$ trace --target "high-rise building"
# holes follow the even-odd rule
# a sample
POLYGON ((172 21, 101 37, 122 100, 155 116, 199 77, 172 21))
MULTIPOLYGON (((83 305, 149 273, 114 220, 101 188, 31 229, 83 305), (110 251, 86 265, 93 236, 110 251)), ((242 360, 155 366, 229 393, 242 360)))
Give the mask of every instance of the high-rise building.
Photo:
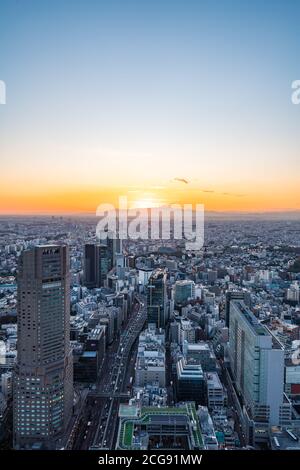
POLYGON ((147 288, 147 309, 148 323, 153 323, 159 328, 164 328, 166 321, 167 300, 166 285, 166 273, 161 269, 157 269, 151 276, 148 283, 147 288))
POLYGON ((229 350, 229 357, 232 372, 238 392, 242 395, 248 415, 253 422, 260 423, 266 423, 270 425, 279 425, 281 420, 282 407, 283 403, 284 371, 284 351, 281 345, 270 332, 267 328, 260 324, 256 317, 246 306, 242 301, 236 300, 231 300, 230 305, 229 350))
POLYGON ((249 292, 245 290, 240 290, 242 291, 227 291, 226 293, 225 314, 225 324, 229 329, 230 319, 230 304, 231 300, 242 300, 249 308, 251 305, 251 301, 250 294, 249 292))
POLYGON ((96 283, 97 287, 103 287, 105 284, 107 277, 107 275, 112 268, 112 259, 108 250, 108 246, 100 244, 96 246, 96 283))
POLYGON ((18 277, 18 348, 17 362, 14 374, 13 397, 13 411, 14 445, 16 449, 39 448, 54 449, 61 445, 61 440, 65 435, 72 412, 73 402, 72 352, 70 348, 70 289, 69 258, 67 246, 38 246, 25 251, 21 254, 18 277))
POLYGON ((84 282, 86 287, 91 288, 95 288, 97 284, 96 275, 96 245, 94 244, 87 244, 85 245, 84 254, 84 282))
POLYGON ((116 266, 117 256, 118 254, 122 254, 122 239, 116 237, 118 235, 111 231, 107 230, 104 230, 100 232, 99 236, 101 245, 103 245, 107 246, 107 249, 108 257, 110 260, 111 268, 116 266))
POLYGON ((117 255, 123 254, 122 253, 122 240, 118 238, 110 238, 109 235, 107 239, 108 255, 111 261, 111 267, 115 267, 117 263, 117 255))
POLYGON ((91 288, 95 288, 104 287, 108 272, 112 269, 112 260, 107 245, 103 244, 86 244, 84 252, 84 282, 86 287, 91 288))

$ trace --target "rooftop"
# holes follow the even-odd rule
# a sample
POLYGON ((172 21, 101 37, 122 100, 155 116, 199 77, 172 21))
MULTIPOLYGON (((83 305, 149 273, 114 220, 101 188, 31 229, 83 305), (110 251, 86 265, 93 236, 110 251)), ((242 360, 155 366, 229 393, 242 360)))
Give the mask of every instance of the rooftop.
POLYGON ((258 321, 254 314, 246 307, 244 303, 236 300, 231 301, 237 306, 243 315, 250 327, 252 328, 256 335, 263 336, 269 336, 270 332, 261 324, 258 321))
POLYGON ((211 372, 206 374, 208 388, 223 388, 219 377, 217 373, 215 372, 211 372))
POLYGON ((97 353, 96 351, 85 351, 84 353, 83 351, 82 357, 96 357, 97 353))
MULTIPOLYGON (((168 424, 173 423, 175 426, 178 421, 184 422, 188 419, 191 426, 191 436, 194 448, 203 449, 203 441, 198 418, 195 407, 194 402, 189 402, 177 407, 142 407, 140 410, 139 416, 136 415, 138 408, 134 406, 132 410, 133 417, 128 417, 121 419, 118 443, 119 448, 124 449, 129 449, 133 447, 133 441, 135 424, 150 424, 154 419, 158 421, 165 421, 167 418, 168 424)), ((127 409, 122 404, 122 409, 119 413, 120 417, 124 416, 124 412, 126 413, 127 409)))

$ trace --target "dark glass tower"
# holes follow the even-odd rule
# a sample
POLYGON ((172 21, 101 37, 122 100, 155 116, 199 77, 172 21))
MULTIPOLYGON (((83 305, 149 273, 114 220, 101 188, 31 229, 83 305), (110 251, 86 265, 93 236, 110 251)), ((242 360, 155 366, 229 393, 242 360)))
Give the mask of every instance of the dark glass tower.
POLYGON ((166 302, 167 298, 166 289, 166 275, 164 271, 159 269, 153 273, 149 279, 147 290, 147 305, 148 323, 155 323, 158 328, 164 328, 166 321, 166 302))
POLYGON ((84 282, 86 287, 91 288, 96 288, 103 287, 105 283, 108 272, 112 269, 112 256, 109 249, 108 245, 104 244, 86 244, 84 252, 84 282))

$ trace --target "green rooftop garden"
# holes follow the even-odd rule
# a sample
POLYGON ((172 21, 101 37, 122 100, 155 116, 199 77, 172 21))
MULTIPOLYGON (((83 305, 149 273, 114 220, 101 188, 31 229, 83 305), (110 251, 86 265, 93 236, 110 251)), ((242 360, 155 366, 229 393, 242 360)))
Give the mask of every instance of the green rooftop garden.
POLYGON ((123 440, 125 447, 130 447, 132 444, 133 434, 134 428, 134 424, 130 421, 129 421, 125 423, 124 435, 123 440))
POLYGON ((121 448, 131 448, 132 444, 134 428, 135 423, 139 423, 148 424, 151 418, 151 415, 188 415, 191 421, 192 427, 192 435, 195 447, 203 448, 203 441, 197 414, 196 411, 195 404, 191 402, 192 403, 187 403, 183 406, 179 407, 142 407, 140 417, 125 418, 121 423, 121 426, 119 440, 119 444, 121 448))

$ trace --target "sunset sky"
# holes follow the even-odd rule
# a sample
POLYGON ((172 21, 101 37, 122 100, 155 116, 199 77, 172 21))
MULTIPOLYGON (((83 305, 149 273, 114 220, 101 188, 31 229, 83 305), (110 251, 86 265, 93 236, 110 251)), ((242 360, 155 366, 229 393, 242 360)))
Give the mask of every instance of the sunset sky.
POLYGON ((262 1, 118 0, 48 0, 0 0, 0 79, 5 81, 7 89, 7 105, 0 105, 0 213, 94 212, 99 203, 110 202, 117 204, 118 195, 127 195, 133 208, 173 203, 204 203, 207 210, 240 211, 300 210, 300 107, 291 103, 291 83, 300 77, 300 1, 262 1))

